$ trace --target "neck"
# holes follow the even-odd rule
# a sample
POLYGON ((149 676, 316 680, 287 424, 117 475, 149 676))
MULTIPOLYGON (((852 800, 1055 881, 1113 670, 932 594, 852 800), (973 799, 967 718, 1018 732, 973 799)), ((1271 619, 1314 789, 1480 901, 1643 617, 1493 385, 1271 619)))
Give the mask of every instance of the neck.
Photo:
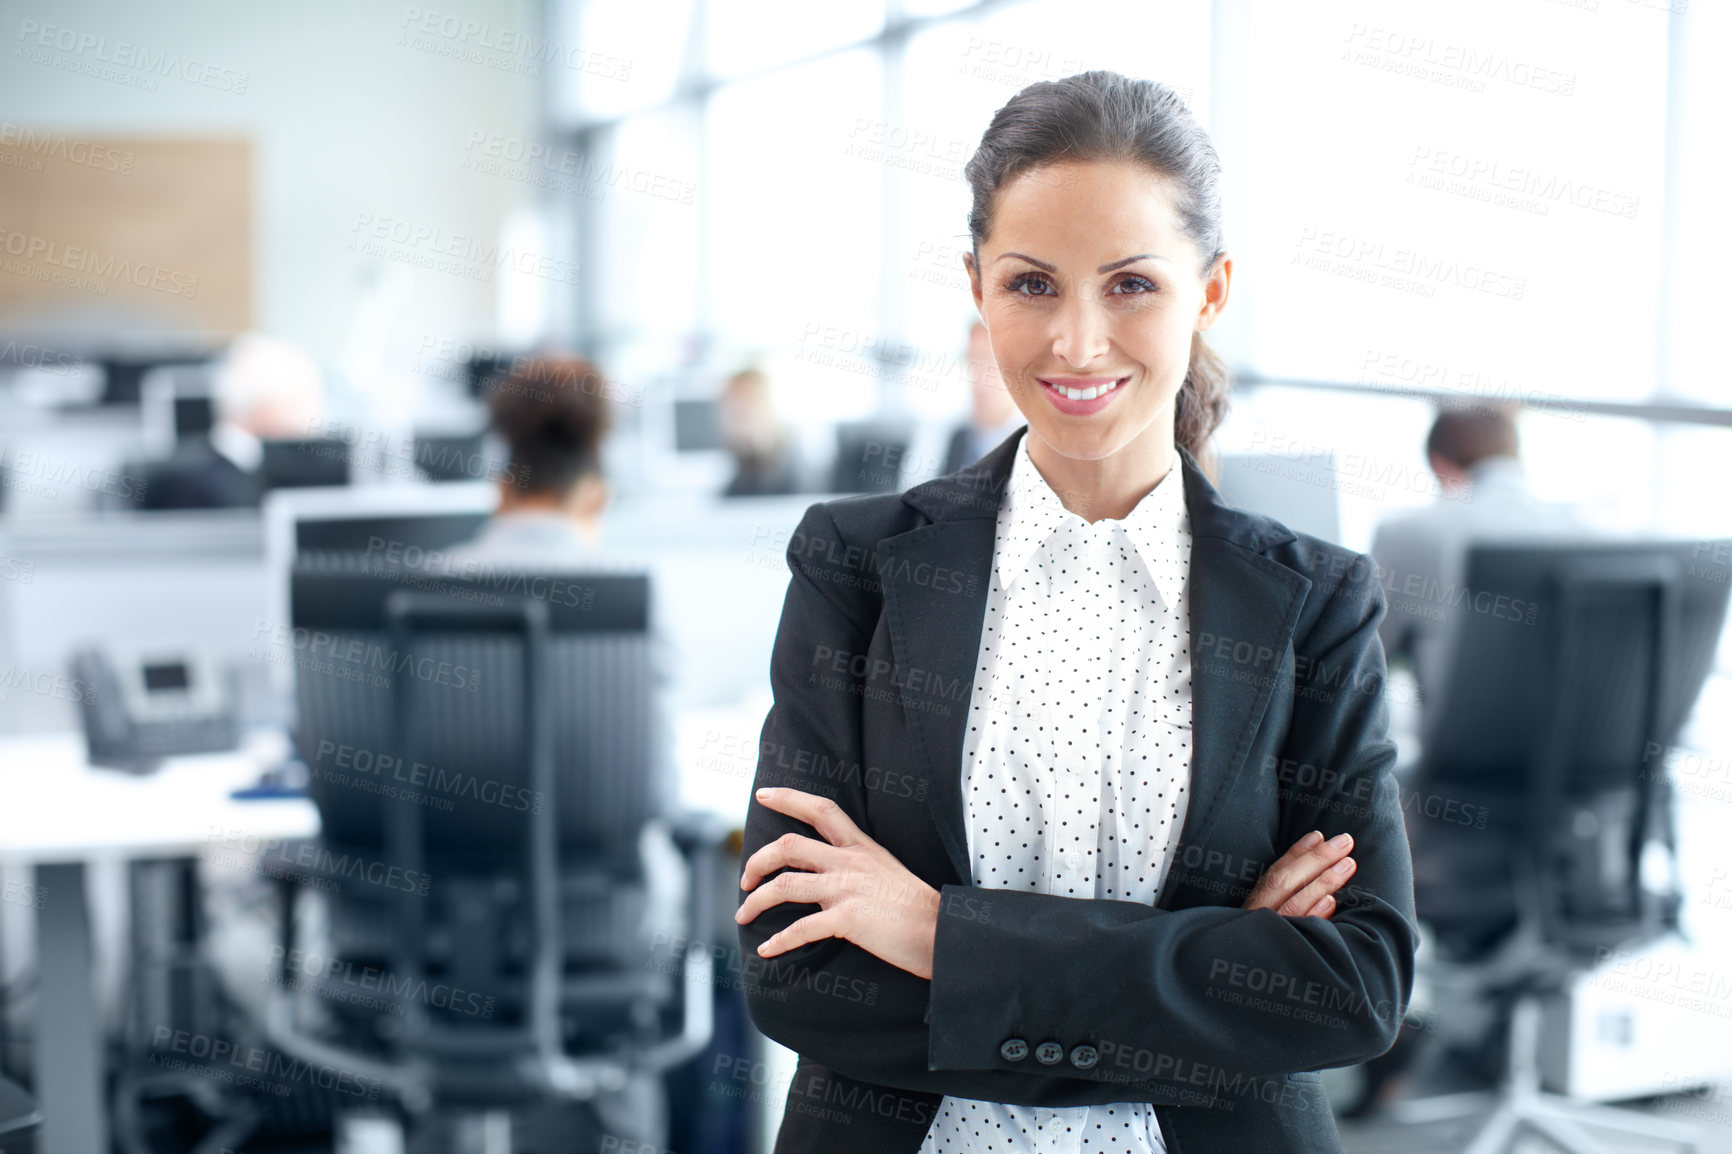
POLYGON ((1063 456, 1030 427, 1027 433, 1029 457, 1068 510, 1091 523, 1105 518, 1122 519, 1173 469, 1180 467, 1181 459, 1173 441, 1170 421, 1157 418, 1143 433, 1116 452, 1100 458, 1090 459, 1063 456))
POLYGON ((598 529, 599 513, 577 498, 542 492, 526 492, 514 486, 500 484, 501 495, 496 511, 501 514, 516 513, 547 513, 566 516, 586 539, 593 538, 598 529))

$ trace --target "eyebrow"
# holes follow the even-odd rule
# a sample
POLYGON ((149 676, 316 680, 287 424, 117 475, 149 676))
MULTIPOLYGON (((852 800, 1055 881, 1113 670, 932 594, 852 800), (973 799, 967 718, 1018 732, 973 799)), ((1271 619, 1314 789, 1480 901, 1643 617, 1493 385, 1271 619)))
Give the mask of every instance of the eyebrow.
MULTIPOLYGON (((1132 256, 1101 266, 1097 270, 1097 274, 1107 273, 1144 259, 1168 260, 1159 254, 1146 253, 1132 256)), ((1017 252, 1007 252, 1000 255, 995 261, 1011 257, 1019 258, 1049 273, 1057 271, 1055 266, 1017 252)))

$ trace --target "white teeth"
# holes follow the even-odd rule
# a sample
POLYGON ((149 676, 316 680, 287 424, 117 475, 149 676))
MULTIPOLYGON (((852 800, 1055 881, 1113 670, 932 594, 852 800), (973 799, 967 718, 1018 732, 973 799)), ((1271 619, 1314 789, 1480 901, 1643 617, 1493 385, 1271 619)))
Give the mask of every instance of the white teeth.
POLYGON ((1077 400, 1089 400, 1105 394, 1117 386, 1117 382, 1104 385, 1081 389, 1074 389, 1061 386, 1052 386, 1068 399, 1077 400))

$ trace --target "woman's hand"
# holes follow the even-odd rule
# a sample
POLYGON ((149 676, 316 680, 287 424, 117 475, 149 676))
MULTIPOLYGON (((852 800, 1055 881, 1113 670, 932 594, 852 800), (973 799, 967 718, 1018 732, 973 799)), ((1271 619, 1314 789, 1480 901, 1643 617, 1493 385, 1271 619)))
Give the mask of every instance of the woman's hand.
POLYGON ((889 963, 930 981, 941 894, 905 868, 893 855, 864 834, 833 800, 792 788, 774 787, 757 790, 759 803, 811 825, 824 837, 824 842, 790 832, 763 846, 745 862, 740 887, 750 892, 735 915, 737 924, 749 923, 766 908, 786 901, 821 905, 823 910, 800 918, 759 945, 760 956, 773 956, 813 941, 833 937, 850 941, 889 963), (785 865, 805 872, 785 872, 756 890, 759 880, 785 865))
POLYGON ((1353 876, 1357 863, 1346 855, 1352 847, 1352 835, 1344 833, 1326 842, 1320 832, 1314 831, 1298 842, 1264 872, 1244 904, 1245 909, 1267 908, 1289 917, 1317 916, 1327 918, 1336 910, 1336 901, 1332 895, 1353 876))

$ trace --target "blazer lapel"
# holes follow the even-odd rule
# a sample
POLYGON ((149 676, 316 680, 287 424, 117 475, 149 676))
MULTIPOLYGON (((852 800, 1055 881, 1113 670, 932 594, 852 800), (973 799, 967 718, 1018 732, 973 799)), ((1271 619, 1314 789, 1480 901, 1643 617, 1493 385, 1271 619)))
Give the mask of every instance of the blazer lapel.
MULTIPOLYGON (((904 685, 916 678, 938 692, 903 708, 919 757, 936 828, 961 884, 973 884, 968 857, 962 782, 964 743, 991 573, 997 514, 1025 424, 972 466, 908 489, 901 497, 932 522, 878 542, 879 565, 892 652, 904 685), (939 571, 953 571, 957 577, 934 578, 939 571), (949 709, 936 709, 940 696, 949 709)), ((1310 581, 1260 552, 1293 536, 1275 522, 1227 507, 1187 451, 1180 450, 1192 538, 1189 580, 1193 730, 1192 792, 1180 846, 1204 842, 1224 796, 1242 768, 1252 736, 1265 711, 1310 581)), ((1182 887, 1165 885, 1162 906, 1182 887)))

